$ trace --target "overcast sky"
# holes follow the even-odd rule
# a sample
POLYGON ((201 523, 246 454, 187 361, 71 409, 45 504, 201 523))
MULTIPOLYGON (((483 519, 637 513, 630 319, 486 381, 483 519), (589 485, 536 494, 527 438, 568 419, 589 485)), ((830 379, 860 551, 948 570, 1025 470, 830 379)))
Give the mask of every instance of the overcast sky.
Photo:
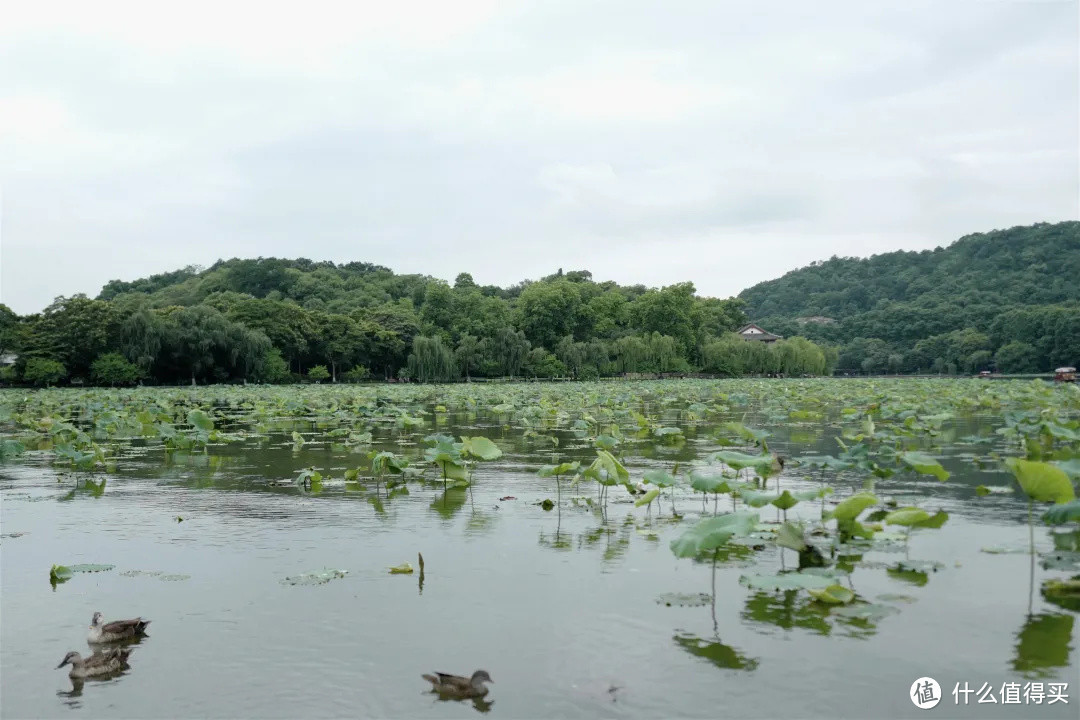
POLYGON ((272 3, 48 2, 7 2, 0 25, 0 181, 2 185, 0 300, 21 313, 39 311, 57 295, 96 294, 104 283, 232 257, 271 256, 370 262, 449 279, 466 270, 479 282, 505 285, 565 268, 587 268, 598 278, 658 286, 691 279, 702 295, 726 296, 820 258, 942 246, 967 233, 1078 217, 1078 2, 1070 1, 791 2, 486 1, 294 3, 283 13, 272 3))

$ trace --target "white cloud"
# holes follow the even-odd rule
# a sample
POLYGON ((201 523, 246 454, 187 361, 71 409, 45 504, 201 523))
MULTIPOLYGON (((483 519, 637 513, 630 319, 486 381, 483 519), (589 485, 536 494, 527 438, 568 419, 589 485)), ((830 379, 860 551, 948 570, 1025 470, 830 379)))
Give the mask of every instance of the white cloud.
POLYGON ((291 7, 198 1, 177 5, 104 1, 13 3, 0 23, 0 181, 4 195, 0 264, 0 299, 22 313, 40 309, 57 294, 96 293, 103 283, 233 256, 272 255, 367 261, 448 278, 467 269, 480 281, 508 284, 575 264, 616 280, 659 285, 690 278, 705 293, 726 295, 816 258, 945 244, 964 233, 1018 224, 1078 217, 1078 28, 1076 3, 775 3, 766 8, 746 3, 689 2, 675 8, 646 0, 510 2, 323 2, 291 7))

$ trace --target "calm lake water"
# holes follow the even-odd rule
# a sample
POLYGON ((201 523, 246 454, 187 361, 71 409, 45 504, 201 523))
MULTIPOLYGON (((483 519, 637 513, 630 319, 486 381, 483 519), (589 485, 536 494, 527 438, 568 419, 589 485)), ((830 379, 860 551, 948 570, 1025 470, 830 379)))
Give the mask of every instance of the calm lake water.
MULTIPOLYGON (((711 565, 675 558, 668 545, 702 511, 701 499, 687 488, 675 494, 682 524, 672 523, 668 501, 647 513, 621 488, 613 488, 605 516, 573 497, 596 497, 595 484, 564 488, 562 507, 546 512, 536 503, 556 496, 553 483, 534 474, 552 456, 523 437, 523 430, 452 413, 436 430, 456 435, 487 435, 506 452, 500 460, 479 465, 471 493, 410 481, 410 492, 387 499, 328 480, 317 494, 268 484, 311 466, 338 478, 362 456, 322 441, 294 449, 289 429, 165 461, 161 448, 129 452, 100 491, 80 486, 36 453, 0 468, 0 647, 0 713, 5 718, 273 718, 322 717, 413 718, 474 717, 478 712, 505 718, 743 718, 972 717, 1076 718, 1080 695, 1074 613, 1043 600, 1038 584, 1052 574, 1036 566, 1032 594, 1027 554, 985 554, 980 547, 1027 548, 1027 506, 1019 494, 976 498, 975 486, 1011 484, 1011 475, 977 469, 962 453, 986 454, 988 447, 950 446, 950 481, 898 476, 878 488, 881 494, 951 513, 944 528, 912 534, 909 559, 942 563, 926 573, 889 571, 905 551, 868 553, 850 576, 858 595, 895 609, 877 620, 837 616, 802 592, 760 592, 739 584, 740 575, 791 568, 793 552, 733 552, 717 568, 715 601, 671 606, 659 601, 668 593, 711 593, 711 565), (154 621, 121 676, 75 686, 57 665, 69 649, 87 654, 86 631, 95 609, 111 620, 141 615, 154 621), (495 679, 485 703, 437 701, 419 675, 436 670, 468 675, 481 667, 495 679), (1069 682, 1069 703, 1003 705, 999 695, 1003 682, 1069 682), (909 699, 909 686, 922 675, 937 679, 945 696, 935 709, 920 711, 909 699), (113 570, 78 574, 54 588, 47 579, 52 564, 108 563, 113 570), (955 705, 952 688, 992 685, 998 704, 955 705), (286 585, 283 579, 326 568, 348 570, 346 577, 318 585, 286 585), (418 551, 425 558, 425 575, 389 575, 387 567, 417 560, 418 551)), ((835 428, 777 425, 751 415, 745 421, 774 432, 769 448, 789 456, 835 452, 835 428)), ((632 475, 713 450, 709 423, 686 427, 686 446, 638 448, 626 461, 632 475)), ((788 490, 815 488, 809 469, 788 467, 779 481, 788 490)), ((561 432, 563 459, 592 459, 589 444, 561 432)), ((945 431, 952 437, 991 432, 997 421, 989 416, 945 431)), ((390 430, 378 430, 375 444, 418 458, 422 445, 400 447, 390 430)), ((829 481, 841 498, 862 485, 862 477, 842 475, 829 481)), ((820 506, 802 503, 788 514, 816 520, 820 506)), ((1035 528, 1038 548, 1053 547, 1046 527, 1035 528)), ((778 510, 766 505, 760 516, 775 521, 778 510)))

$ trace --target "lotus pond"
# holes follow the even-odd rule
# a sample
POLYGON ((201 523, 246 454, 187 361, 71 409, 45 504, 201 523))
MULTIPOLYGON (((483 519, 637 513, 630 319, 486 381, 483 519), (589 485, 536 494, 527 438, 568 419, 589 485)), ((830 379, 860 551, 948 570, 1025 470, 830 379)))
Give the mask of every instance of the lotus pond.
POLYGON ((5 717, 470 717, 478 712, 509 718, 566 717, 915 717, 910 685, 928 675, 942 686, 937 717, 1076 717, 1078 682, 1075 619, 1080 607, 1080 504, 1073 498, 1080 469, 1080 387, 1025 381, 820 379, 418 386, 326 386, 0 392, 0 713, 5 717), (154 621, 123 673, 100 680, 72 681, 56 665, 70 649, 87 654, 86 631, 95 609, 111 620, 141 615, 154 621), (483 701, 439 701, 419 675, 436 670, 469 675, 481 667, 495 680, 483 701), (1068 702, 1049 703, 1051 683, 1067 683, 1068 702), (1017 703, 1003 703, 1006 682, 1024 690, 1017 703), (1048 698, 1035 705, 1037 682, 1048 698))

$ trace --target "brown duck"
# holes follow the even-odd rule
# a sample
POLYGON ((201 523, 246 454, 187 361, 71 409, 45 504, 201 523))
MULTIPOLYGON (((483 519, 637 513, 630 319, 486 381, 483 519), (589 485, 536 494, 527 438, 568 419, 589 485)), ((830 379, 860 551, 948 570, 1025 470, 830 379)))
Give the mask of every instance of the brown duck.
POLYGON ((426 674, 421 676, 432 684, 432 691, 444 697, 456 699, 473 698, 481 698, 489 692, 484 683, 494 683, 487 671, 478 669, 470 678, 442 673, 426 674))
POLYGON ((73 679, 79 679, 112 673, 122 669, 127 666, 127 660, 130 654, 130 649, 115 648, 102 653, 95 653, 87 658, 83 658, 79 653, 74 651, 67 653, 57 669, 69 664, 72 666, 68 676, 73 679))
POLYGON ((115 621, 108 623, 103 623, 103 614, 95 611, 87 638, 89 643, 94 644, 116 642, 145 635, 146 628, 152 621, 142 619, 141 617, 132 619, 115 621))

